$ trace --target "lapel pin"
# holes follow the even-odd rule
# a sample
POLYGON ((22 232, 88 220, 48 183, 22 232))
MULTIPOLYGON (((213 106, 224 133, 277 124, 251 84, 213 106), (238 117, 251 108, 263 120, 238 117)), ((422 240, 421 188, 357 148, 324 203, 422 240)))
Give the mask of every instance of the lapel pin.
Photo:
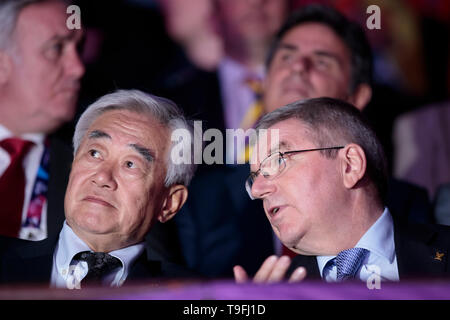
POLYGON ((438 251, 436 251, 435 255, 434 260, 442 261, 443 256, 444 258, 444 253, 442 253, 438 251))

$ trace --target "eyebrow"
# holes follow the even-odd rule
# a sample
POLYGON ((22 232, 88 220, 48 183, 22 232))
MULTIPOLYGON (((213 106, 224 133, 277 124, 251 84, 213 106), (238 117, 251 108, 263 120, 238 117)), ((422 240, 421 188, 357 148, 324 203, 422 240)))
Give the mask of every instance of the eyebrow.
MULTIPOLYGON (((339 63, 341 63, 341 61, 339 57, 335 54, 331 52, 322 50, 315 50, 313 53, 313 54, 330 58, 338 62, 339 63)), ((298 46, 292 44, 286 43, 282 43, 278 46, 277 50, 282 50, 295 51, 299 49, 298 46)))
POLYGON ((276 146, 272 147, 271 148, 269 151, 269 155, 270 155, 276 152, 282 152, 279 150, 284 149, 289 149, 289 144, 287 142, 283 141, 276 146))
POLYGON ((85 34, 83 30, 79 30, 81 31, 70 32, 66 34, 56 34, 54 35, 45 42, 49 45, 53 43, 62 41, 63 42, 69 42, 73 40, 77 42, 81 42, 85 34))
POLYGON ((80 29, 78 30, 71 30, 67 32, 54 34, 49 40, 70 40, 74 39, 76 40, 81 39, 84 35, 85 37, 85 33, 84 29, 80 29))
POLYGON ((99 130, 93 130, 93 131, 89 133, 88 138, 91 139, 96 139, 103 138, 112 139, 111 136, 103 131, 99 130))
POLYGON ((149 162, 153 162, 153 161, 155 157, 154 152, 151 150, 138 144, 131 144, 127 145, 129 146, 139 153, 140 155, 144 157, 144 159, 148 161, 149 162))
POLYGON ((277 48, 277 50, 284 50, 282 49, 293 51, 298 49, 299 48, 295 45, 287 43, 280 43, 277 48))
MULTIPOLYGON (((139 144, 128 144, 129 148, 130 147, 140 154, 145 160, 149 162, 153 162, 155 158, 155 155, 153 151, 139 144)), ((91 139, 100 139, 105 138, 110 140, 112 139, 110 135, 103 131, 99 130, 93 130, 93 131, 89 133, 88 138, 91 139)))
POLYGON ((339 63, 339 64, 341 63, 341 59, 338 56, 331 52, 327 51, 317 50, 319 51, 315 51, 314 54, 321 56, 327 57, 332 59, 339 63))

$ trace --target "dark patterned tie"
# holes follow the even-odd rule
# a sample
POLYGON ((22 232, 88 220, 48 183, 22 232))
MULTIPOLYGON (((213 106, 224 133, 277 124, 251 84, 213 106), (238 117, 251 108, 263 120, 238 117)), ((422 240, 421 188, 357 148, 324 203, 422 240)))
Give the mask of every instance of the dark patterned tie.
POLYGON ((340 252, 336 257, 337 275, 337 281, 343 281, 348 279, 352 279, 354 278, 362 263, 366 254, 369 252, 367 249, 361 248, 352 248, 340 252))
POLYGON ((0 234, 11 237, 18 237, 22 221, 22 213, 24 201, 26 179, 23 164, 23 160, 33 144, 33 142, 28 141, 17 138, 10 138, 1 141, 0 146, 8 152, 10 156, 10 164, 0 178, 0 200, 2 204, 2 208, 0 210, 0 234))
POLYGON ((122 263, 119 259, 108 254, 109 253, 84 251, 79 253, 75 255, 74 259, 82 261, 86 261, 88 265, 88 272, 86 276, 82 280, 82 284, 99 284, 103 277, 104 277, 117 268, 122 267, 122 263))

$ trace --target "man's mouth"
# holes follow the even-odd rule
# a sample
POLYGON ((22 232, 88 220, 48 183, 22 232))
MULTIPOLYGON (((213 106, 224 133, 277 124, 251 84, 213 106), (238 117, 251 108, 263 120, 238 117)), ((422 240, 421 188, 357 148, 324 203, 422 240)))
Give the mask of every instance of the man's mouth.
POLYGON ((280 205, 278 206, 274 206, 269 209, 268 212, 271 218, 272 216, 272 218, 276 217, 285 206, 284 205, 280 205))
POLYGON ((293 86, 291 85, 284 88, 284 92, 285 94, 294 95, 297 99, 304 99, 308 98, 309 95, 307 90, 305 88, 298 86, 293 86))
POLYGON ((98 204, 101 205, 109 207, 114 207, 112 204, 105 200, 99 197, 93 196, 88 196, 83 199, 83 201, 85 201, 98 204))

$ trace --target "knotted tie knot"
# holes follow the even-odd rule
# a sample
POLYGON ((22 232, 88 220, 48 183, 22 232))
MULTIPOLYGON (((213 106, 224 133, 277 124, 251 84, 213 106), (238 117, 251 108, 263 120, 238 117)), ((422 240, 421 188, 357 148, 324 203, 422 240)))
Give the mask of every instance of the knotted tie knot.
POLYGON ((260 99, 262 96, 264 91, 262 81, 262 79, 258 77, 249 75, 244 79, 244 83, 250 88, 255 95, 256 100, 257 99, 260 99))
POLYGON ((9 138, 5 139, 0 142, 0 146, 6 150, 9 154, 11 158, 11 162, 13 162, 13 159, 19 158, 22 159, 27 153, 29 149, 34 143, 30 141, 25 140, 18 138, 9 138))
POLYGON ((88 266, 88 272, 86 276, 82 281, 84 283, 93 282, 97 282, 101 280, 105 276, 117 268, 122 267, 122 263, 118 258, 114 257, 107 253, 99 252, 95 252, 85 251, 79 253, 75 255, 74 259, 87 262, 88 266))
POLYGON ((353 279, 360 267, 365 257, 369 250, 362 248, 352 248, 345 250, 341 251, 336 257, 337 277, 337 281, 343 281, 349 279, 353 279))

